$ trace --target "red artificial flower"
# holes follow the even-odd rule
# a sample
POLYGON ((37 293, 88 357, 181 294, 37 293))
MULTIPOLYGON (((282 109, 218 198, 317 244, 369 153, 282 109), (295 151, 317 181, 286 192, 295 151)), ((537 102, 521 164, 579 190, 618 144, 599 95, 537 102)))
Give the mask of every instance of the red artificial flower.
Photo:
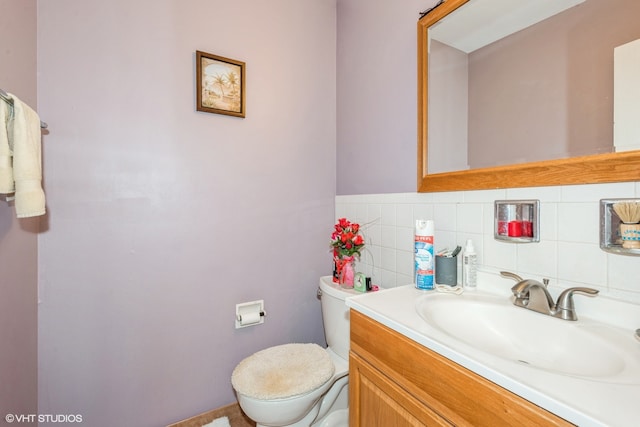
POLYGON ((352 223, 345 218, 340 218, 334 228, 334 230, 331 235, 331 245, 333 248, 334 256, 339 258, 356 256, 359 257, 361 249, 364 245, 364 238, 359 233, 360 229, 360 225, 356 223, 352 223))

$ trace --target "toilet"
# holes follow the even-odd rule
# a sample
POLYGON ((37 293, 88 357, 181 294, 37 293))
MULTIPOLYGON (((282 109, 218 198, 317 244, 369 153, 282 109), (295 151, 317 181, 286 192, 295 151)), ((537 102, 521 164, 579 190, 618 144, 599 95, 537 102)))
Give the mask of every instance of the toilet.
POLYGON ((360 293, 350 289, 345 289, 334 283, 331 276, 321 277, 318 293, 320 297, 325 335, 328 347, 324 348, 312 343, 304 344, 297 343, 274 346, 258 352, 241 361, 233 371, 231 380, 240 406, 245 414, 256 423, 256 427, 348 427, 348 364, 349 342, 349 310, 345 303, 345 298, 360 293))

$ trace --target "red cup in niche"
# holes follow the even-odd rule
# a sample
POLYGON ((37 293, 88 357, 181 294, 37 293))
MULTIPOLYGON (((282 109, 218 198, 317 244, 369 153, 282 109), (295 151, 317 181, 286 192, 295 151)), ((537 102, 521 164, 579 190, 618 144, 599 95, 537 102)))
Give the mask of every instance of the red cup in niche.
POLYGON ((533 225, 531 221, 522 221, 522 235, 526 237, 533 237, 533 225))
POLYGON ((522 221, 510 221, 508 224, 508 236, 511 237, 520 237, 522 236, 523 226, 522 221))

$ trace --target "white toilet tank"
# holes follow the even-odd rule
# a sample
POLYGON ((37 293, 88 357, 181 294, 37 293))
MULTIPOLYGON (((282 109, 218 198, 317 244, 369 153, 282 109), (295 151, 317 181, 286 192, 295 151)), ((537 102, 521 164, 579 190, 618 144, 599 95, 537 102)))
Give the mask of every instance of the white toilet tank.
POLYGON ((328 345, 337 355, 348 361, 349 352, 350 330, 349 308, 345 305, 345 297, 353 295, 361 295, 361 293, 350 289, 346 289, 337 284, 332 282, 332 276, 324 276, 320 278, 321 303, 325 336, 328 345))

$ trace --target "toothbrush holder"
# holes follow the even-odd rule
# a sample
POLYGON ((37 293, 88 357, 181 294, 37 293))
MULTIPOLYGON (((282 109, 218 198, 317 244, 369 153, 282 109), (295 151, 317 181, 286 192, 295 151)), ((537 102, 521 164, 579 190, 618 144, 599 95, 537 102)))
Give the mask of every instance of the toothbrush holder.
POLYGON ((635 224, 621 223, 620 226, 620 233, 622 241, 622 247, 628 249, 640 249, 640 224, 636 223, 635 224))

